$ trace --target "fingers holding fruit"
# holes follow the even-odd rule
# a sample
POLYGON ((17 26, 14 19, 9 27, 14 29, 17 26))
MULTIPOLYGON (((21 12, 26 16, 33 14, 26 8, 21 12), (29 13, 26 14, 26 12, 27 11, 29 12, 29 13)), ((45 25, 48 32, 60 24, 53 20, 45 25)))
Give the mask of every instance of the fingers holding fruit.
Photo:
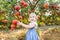
POLYGON ((17 25, 20 25, 21 27, 22 24, 23 23, 18 21, 17 25))

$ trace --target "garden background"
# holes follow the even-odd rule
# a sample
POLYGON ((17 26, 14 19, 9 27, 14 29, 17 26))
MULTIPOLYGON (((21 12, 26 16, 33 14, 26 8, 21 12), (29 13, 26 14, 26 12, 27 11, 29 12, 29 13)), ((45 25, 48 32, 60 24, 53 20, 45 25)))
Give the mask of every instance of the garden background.
POLYGON ((43 39, 43 40, 55 40, 56 39, 56 40, 59 40, 60 37, 59 35, 60 35, 59 33, 60 33, 60 0, 0 0, 0 38, 2 40, 2 39, 9 40, 10 39, 10 40, 25 40, 25 34, 27 30, 27 29, 16 25, 17 24, 17 20, 24 23, 24 24, 28 24, 30 21, 29 21, 29 18, 28 19, 29 15, 31 12, 34 12, 37 15, 38 30, 37 31, 39 35, 39 38, 40 36, 42 37, 41 39, 43 39), (55 34, 55 36, 53 34, 55 34), (10 36, 10 35, 12 35, 10 36), (47 31, 48 30, 48 31, 47 31), (46 34, 46 35, 45 34, 46 34), (45 37, 46 36, 46 37, 45 37))

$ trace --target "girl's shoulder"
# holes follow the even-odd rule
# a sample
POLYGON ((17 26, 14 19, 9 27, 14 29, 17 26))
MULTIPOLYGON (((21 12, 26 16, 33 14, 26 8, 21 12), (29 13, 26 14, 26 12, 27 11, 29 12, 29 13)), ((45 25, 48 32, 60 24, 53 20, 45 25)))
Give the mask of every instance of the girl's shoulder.
POLYGON ((37 22, 31 22, 28 24, 37 25, 37 22))
POLYGON ((38 26, 37 22, 31 22, 28 24, 33 25, 35 26, 36 29, 38 26))

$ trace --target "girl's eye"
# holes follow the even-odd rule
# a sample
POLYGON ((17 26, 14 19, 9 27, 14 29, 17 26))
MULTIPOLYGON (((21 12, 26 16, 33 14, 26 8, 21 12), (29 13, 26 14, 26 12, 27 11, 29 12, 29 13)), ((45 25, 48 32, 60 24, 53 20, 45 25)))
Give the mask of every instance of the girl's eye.
POLYGON ((32 18, 34 18, 34 16, 29 17, 32 18))

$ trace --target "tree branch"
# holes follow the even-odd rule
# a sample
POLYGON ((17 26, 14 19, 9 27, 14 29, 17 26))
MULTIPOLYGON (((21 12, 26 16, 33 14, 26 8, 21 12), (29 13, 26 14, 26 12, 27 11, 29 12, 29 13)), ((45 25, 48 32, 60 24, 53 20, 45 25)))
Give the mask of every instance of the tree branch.
POLYGON ((36 6, 40 0, 38 0, 34 6, 32 6, 34 7, 30 9, 33 10, 36 6))

